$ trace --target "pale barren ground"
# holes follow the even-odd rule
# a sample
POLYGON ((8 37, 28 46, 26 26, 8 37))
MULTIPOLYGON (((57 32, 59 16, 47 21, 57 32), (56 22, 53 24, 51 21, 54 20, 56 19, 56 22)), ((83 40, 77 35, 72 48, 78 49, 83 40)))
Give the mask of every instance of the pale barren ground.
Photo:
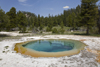
MULTIPOLYGON (((27 37, 23 37, 19 39, 5 39, 1 41, 0 42, 0 67, 100 67, 100 56, 99 58, 100 54, 100 37, 94 37, 84 36, 68 35, 46 35, 44 36, 35 36, 27 37), (77 40, 81 41, 87 45, 84 50, 82 50, 79 54, 68 57, 66 56, 57 58, 53 57, 48 57, 50 58, 46 57, 36 58, 24 55, 22 55, 19 53, 17 53, 13 50, 14 48, 15 43, 18 43, 30 40, 37 40, 39 39, 70 39, 77 40)), ((23 34, 20 34, 16 33, 15 32, 16 36, 21 35, 23 34)), ((13 32, 12 36, 14 36, 14 34, 13 32)))

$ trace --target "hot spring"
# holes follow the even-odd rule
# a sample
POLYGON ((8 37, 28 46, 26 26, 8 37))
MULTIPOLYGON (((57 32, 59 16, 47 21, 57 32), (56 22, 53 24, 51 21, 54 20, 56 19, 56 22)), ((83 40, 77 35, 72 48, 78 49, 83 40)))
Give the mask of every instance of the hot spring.
POLYGON ((22 54, 28 55, 34 57, 57 57, 68 56, 77 54, 81 51, 79 50, 83 50, 85 46, 85 44, 79 41, 73 40, 64 40, 58 39, 60 40, 56 39, 57 40, 50 39, 52 40, 37 40, 28 42, 18 43, 16 44, 14 50, 22 54))

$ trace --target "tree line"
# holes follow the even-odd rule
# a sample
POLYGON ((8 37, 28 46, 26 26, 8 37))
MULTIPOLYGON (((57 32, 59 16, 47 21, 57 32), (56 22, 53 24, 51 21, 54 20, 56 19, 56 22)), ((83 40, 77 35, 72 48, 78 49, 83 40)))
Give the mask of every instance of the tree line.
POLYGON ((0 30, 4 30, 9 31, 19 28, 17 29, 21 31, 19 32, 26 32, 27 28, 33 32, 42 31, 40 32, 44 31, 43 28, 46 27, 46 31, 48 32, 49 31, 53 31, 55 34, 55 31, 57 31, 56 27, 54 30, 53 27, 56 26, 60 26, 61 28, 61 33, 64 33, 64 29, 63 28, 64 26, 69 27, 73 30, 77 30, 80 27, 85 27, 86 29, 86 33, 89 34, 89 31, 94 29, 97 28, 98 28, 98 31, 95 33, 100 33, 100 9, 99 11, 97 4, 96 6, 96 2, 98 2, 98 0, 81 0, 81 5, 79 5, 75 8, 67 9, 69 10, 64 10, 62 14, 53 16, 50 15, 50 13, 48 17, 40 16, 41 15, 36 16, 35 14, 30 12, 20 11, 17 12, 15 7, 13 7, 9 10, 10 11, 5 13, 0 7, 0 30))

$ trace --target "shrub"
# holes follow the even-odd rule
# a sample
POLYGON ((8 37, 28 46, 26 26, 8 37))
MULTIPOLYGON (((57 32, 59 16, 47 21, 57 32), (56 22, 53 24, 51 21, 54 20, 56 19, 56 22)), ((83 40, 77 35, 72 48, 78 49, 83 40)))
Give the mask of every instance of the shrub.
POLYGON ((52 31, 52 33, 58 33, 57 29, 55 28, 53 28, 52 31))
POLYGON ((5 46, 6 49, 10 48, 8 47, 10 46, 5 46))
POLYGON ((63 34, 64 34, 65 30, 64 29, 60 29, 60 33, 63 34))
POLYGON ((49 32, 50 30, 50 28, 48 26, 46 29, 46 32, 49 32))
POLYGON ((44 32, 40 31, 41 34, 44 32))
POLYGON ((93 27, 90 29, 90 33, 93 34, 97 34, 98 32, 98 28, 97 27, 93 27))

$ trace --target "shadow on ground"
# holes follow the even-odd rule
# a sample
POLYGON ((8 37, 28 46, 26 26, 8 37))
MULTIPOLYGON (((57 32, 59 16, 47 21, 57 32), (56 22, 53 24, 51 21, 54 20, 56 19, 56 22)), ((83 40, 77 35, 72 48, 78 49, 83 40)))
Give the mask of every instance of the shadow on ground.
POLYGON ((91 34, 79 33, 74 33, 74 35, 80 35, 89 36, 91 34))
POLYGON ((74 35, 78 35, 87 36, 93 36, 100 37, 100 34, 92 34, 80 33, 74 33, 74 35))
POLYGON ((0 34, 0 37, 9 37, 9 35, 4 34, 0 34))

